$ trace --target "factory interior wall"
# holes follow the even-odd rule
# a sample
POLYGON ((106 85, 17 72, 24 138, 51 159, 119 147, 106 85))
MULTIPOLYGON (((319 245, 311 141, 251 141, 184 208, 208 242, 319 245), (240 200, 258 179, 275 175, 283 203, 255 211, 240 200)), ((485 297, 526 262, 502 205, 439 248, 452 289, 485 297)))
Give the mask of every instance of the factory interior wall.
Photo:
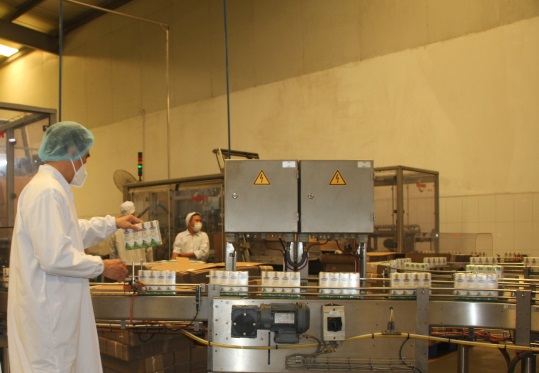
MULTIPOLYGON (((492 233, 495 254, 518 251, 539 257, 539 174, 530 167, 538 161, 539 155, 534 139, 538 137, 539 99, 539 16, 457 36, 446 33, 435 41, 415 35, 404 35, 401 39, 381 38, 370 44, 359 39, 357 30, 351 30, 362 50, 348 50, 333 59, 329 55, 337 53, 331 41, 324 45, 330 48, 328 54, 314 47, 307 59, 304 54, 290 59, 290 64, 273 55, 268 62, 247 49, 269 47, 246 40, 230 49, 231 76, 230 121, 231 149, 258 152, 263 159, 373 159, 376 167, 401 165, 440 171, 440 219, 442 232, 492 233), (316 67, 306 62, 298 68, 297 60, 317 61, 316 67), (242 54, 252 57, 253 62, 239 59, 242 54), (258 70, 272 71, 262 75, 258 70)), ((227 148, 227 105, 223 64, 216 56, 225 51, 218 33, 211 33, 220 25, 218 11, 212 10, 209 16, 194 15, 194 20, 206 19, 207 23, 195 34, 176 38, 172 46, 172 75, 170 124, 167 128, 162 51, 162 34, 128 21, 113 22, 104 16, 82 31, 66 46, 63 94, 64 118, 92 124, 96 140, 88 165, 89 178, 83 189, 75 191, 77 208, 81 217, 116 213, 122 198, 111 177, 115 170, 124 169, 136 175, 136 156, 138 151, 144 151, 144 181, 218 173, 217 163, 211 150, 217 147, 227 148), (188 36, 205 41, 198 51, 204 56, 204 64, 197 69, 182 71, 177 61, 201 62, 191 55, 180 55, 181 45, 188 36), (134 48, 139 38, 152 41, 148 58, 134 48), (100 34, 99 42, 85 34, 100 34), (212 45, 217 52, 206 51, 212 45)), ((34 52, 0 70, 0 101, 48 107, 57 107, 58 62, 55 56, 34 52)), ((287 38, 292 22, 274 11, 279 20, 271 31, 256 31, 265 42, 281 43, 286 57, 295 52, 287 38)), ((292 10, 305 14, 304 2, 291 1, 292 10)), ((159 18, 170 9, 164 6, 146 15, 159 18)), ((349 13, 360 16, 354 2, 347 1, 349 13)), ((247 26, 258 25, 256 13, 247 26)), ((315 42, 320 32, 302 42, 315 42)), ((193 11, 203 12, 209 8, 195 6, 193 11)), ((241 24, 235 28, 235 35, 242 34, 241 24)), ((344 44, 355 42, 350 35, 344 44)), ((397 5, 390 10, 398 13, 397 5)))

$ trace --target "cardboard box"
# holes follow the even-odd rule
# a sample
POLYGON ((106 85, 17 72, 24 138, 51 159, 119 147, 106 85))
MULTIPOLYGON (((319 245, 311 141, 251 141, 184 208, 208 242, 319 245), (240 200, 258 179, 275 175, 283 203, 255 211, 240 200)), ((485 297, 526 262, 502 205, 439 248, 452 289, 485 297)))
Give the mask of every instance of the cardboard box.
POLYGON ((193 345, 191 349, 191 363, 194 363, 207 362, 207 357, 208 353, 207 348, 206 346, 193 345))
POLYGON ((370 262, 388 261, 394 259, 398 257, 403 257, 404 255, 400 253, 392 252, 367 252, 367 261, 370 262))
POLYGON ((178 364, 174 366, 174 373, 184 373, 189 372, 191 371, 191 367, 190 363, 185 363, 183 364, 178 364))
POLYGON ((389 262, 385 261, 381 262, 367 262, 366 264, 366 268, 367 274, 372 274, 381 275, 385 269, 389 267, 389 262))
POLYGON ((140 359, 133 359, 127 361, 109 356, 105 355, 101 356, 103 368, 109 370, 120 373, 150 373, 168 371, 174 371, 174 356, 172 352, 163 354, 140 359))
POLYGON ((415 253, 406 253, 406 258, 411 258, 412 262, 417 263, 423 263, 423 259, 427 257, 443 257, 447 258, 447 261, 450 262, 451 260, 451 254, 445 253, 417 253, 413 252, 415 253))
POLYGON ((208 353, 207 346, 193 345, 193 348, 191 350, 191 360, 190 373, 206 373, 208 370, 208 362, 207 355, 208 353))
MULTIPOLYGON (((146 265, 148 269, 159 270, 174 270, 176 273, 176 283, 209 283, 209 270, 216 269, 224 270, 225 266, 225 263, 193 263, 188 260, 188 258, 178 257, 175 261, 171 261, 156 263, 147 263, 146 265)), ((260 276, 261 272, 260 266, 264 266, 264 263, 254 262, 237 262, 236 265, 237 271, 248 271, 250 277, 255 277, 260 276)))
POLYGON ((173 352, 175 365, 179 365, 188 364, 191 362, 191 349, 181 349, 183 350, 178 350, 173 352))
POLYGON ((341 255, 325 254, 320 256, 320 261, 322 265, 322 270, 326 272, 355 272, 355 268, 356 258, 351 255, 341 255))
POLYGON ((109 373, 157 373, 190 372, 192 356, 194 356, 196 364, 200 363, 206 367, 207 363, 207 347, 196 346, 193 341, 181 334, 170 333, 166 334, 153 334, 151 339, 138 338, 142 334, 124 330, 119 332, 105 331, 99 331, 99 338, 103 370, 109 373), (190 350, 194 347, 199 347, 194 353, 190 350))
POLYGON ((124 330, 98 330, 98 336, 108 340, 116 341, 129 346, 139 346, 151 343, 164 343, 171 340, 176 340, 180 345, 182 341, 189 345, 193 343, 190 339, 179 333, 170 333, 148 332, 147 333, 124 330))
POLYGON ((190 373, 207 373, 208 371, 208 367, 206 362, 202 363, 202 362, 198 363, 191 363, 190 369, 190 373))
POLYGON ((127 336, 120 333, 114 333, 109 335, 122 341, 106 338, 107 334, 103 335, 103 332, 99 337, 99 341, 101 349, 101 354, 116 358, 125 361, 127 361, 155 356, 169 352, 185 350, 190 351, 193 342, 186 337, 180 334, 155 334, 152 340, 144 342, 139 340, 129 333, 136 335, 138 333, 126 332, 127 336))
POLYGON ((174 366, 174 356, 173 352, 169 352, 160 355, 154 356, 149 357, 145 359, 145 366, 147 372, 153 372, 169 368, 174 366))
POLYGON ((119 373, 146 373, 145 363, 144 360, 125 361, 108 356, 102 355, 101 357, 103 369, 110 372, 119 373))

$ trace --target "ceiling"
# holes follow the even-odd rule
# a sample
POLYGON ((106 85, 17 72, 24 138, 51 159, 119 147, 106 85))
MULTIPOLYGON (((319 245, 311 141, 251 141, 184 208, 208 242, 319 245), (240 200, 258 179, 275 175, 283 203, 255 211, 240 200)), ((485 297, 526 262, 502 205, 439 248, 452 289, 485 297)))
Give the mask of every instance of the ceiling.
POLYGON ((59 54, 59 29, 60 1, 63 1, 63 31, 64 35, 105 14, 104 11, 86 6, 83 4, 113 10, 133 0, 9 0, 0 0, 0 43, 21 50, 10 58, 0 56, 0 66, 32 50, 41 50, 56 54, 59 54))

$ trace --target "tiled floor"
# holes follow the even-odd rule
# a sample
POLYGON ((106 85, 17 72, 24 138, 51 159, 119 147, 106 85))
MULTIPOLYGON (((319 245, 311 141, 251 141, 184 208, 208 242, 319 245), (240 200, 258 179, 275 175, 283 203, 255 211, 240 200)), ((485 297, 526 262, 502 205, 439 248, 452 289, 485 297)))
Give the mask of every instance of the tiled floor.
MULTIPOLYGON (((506 373, 508 369, 506 361, 502 355, 501 352, 496 349, 474 347, 470 349, 469 356, 469 360, 468 373, 506 373)), ((456 351, 440 357, 429 360, 429 373, 460 373, 458 369, 458 354, 456 351)), ((514 370, 515 373, 521 373, 521 367, 519 363, 514 370)), ((511 358, 513 358, 515 354, 510 354, 511 358)))

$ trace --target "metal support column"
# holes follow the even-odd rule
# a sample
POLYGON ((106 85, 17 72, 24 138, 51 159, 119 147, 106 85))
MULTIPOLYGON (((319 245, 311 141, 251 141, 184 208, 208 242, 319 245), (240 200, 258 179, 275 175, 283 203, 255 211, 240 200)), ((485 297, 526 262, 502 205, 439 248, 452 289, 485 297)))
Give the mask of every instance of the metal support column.
POLYGON ((458 373, 468 373, 469 371, 469 356, 470 346, 462 345, 458 345, 458 373))
MULTIPOLYGON (((215 297, 216 298, 220 297, 221 288, 219 284, 208 284, 208 304, 210 308, 208 311, 208 340, 213 343, 214 339, 214 324, 216 316, 216 311, 214 308, 215 306, 213 301, 215 297)), ((208 366, 208 372, 213 372, 213 347, 208 346, 207 350, 208 366)))
POLYGON ((396 174, 397 182, 397 193, 396 197, 397 203, 396 215, 397 243, 397 251, 401 253, 405 253, 404 242, 404 194, 403 187, 404 183, 403 178, 403 172, 400 168, 396 174))
POLYGON ((360 269, 359 271, 361 280, 360 281, 360 287, 362 288, 366 287, 367 283, 366 284, 367 270, 367 251, 366 244, 368 237, 369 236, 360 236, 360 238, 361 242, 359 243, 358 252, 360 260, 360 269))
MULTIPOLYGON (((529 346, 531 341, 531 308, 532 292, 528 290, 520 290, 516 292, 516 318, 515 341, 517 345, 529 346)), ((536 360, 533 354, 522 359, 521 364, 521 373, 535 373, 536 360)))
MULTIPOLYGON (((416 334, 429 335, 430 331, 429 330, 429 288, 417 288, 416 305, 416 334)), ((417 369, 423 373, 428 373, 428 340, 416 340, 415 345, 415 362, 417 369)))

